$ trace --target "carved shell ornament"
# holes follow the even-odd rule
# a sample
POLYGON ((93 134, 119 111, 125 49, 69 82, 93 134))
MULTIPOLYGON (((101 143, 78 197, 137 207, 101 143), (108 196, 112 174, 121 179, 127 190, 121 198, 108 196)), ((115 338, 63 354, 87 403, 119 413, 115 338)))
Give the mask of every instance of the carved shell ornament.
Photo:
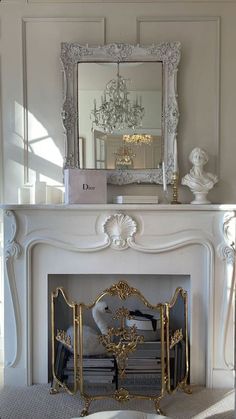
POLYGON ((131 239, 137 231, 137 224, 130 216, 123 214, 115 214, 108 217, 103 225, 103 229, 109 238, 111 242, 111 247, 118 250, 122 250, 128 248, 129 244, 128 243, 128 239, 131 239))

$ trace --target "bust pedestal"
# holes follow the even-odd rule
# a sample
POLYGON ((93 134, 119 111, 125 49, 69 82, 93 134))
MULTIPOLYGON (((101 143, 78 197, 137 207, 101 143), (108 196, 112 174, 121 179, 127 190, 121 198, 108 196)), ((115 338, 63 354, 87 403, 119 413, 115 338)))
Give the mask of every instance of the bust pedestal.
POLYGON ((210 202, 207 198, 208 191, 197 192, 192 190, 191 191, 194 195, 195 198, 192 202, 191 200, 191 204, 210 204, 210 202))

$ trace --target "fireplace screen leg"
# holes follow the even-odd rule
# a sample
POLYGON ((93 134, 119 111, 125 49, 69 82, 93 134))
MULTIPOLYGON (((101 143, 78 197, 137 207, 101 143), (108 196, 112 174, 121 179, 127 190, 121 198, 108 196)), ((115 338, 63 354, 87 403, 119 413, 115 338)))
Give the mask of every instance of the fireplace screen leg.
POLYGON ((83 417, 88 415, 89 408, 91 403, 91 399, 90 398, 86 398, 84 399, 85 401, 85 406, 81 412, 80 416, 83 417))
POLYGON ((58 382, 53 381, 52 384, 52 385, 49 392, 53 395, 53 394, 57 394, 59 391, 60 386, 58 382))
POLYGON ((186 380, 181 383, 179 383, 179 387, 184 393, 188 394, 192 394, 192 390, 190 385, 188 384, 187 384, 186 380))
POLYGON ((157 414, 165 416, 165 415, 161 408, 160 407, 160 402, 162 398, 162 396, 158 398, 154 401, 155 405, 155 409, 157 414))

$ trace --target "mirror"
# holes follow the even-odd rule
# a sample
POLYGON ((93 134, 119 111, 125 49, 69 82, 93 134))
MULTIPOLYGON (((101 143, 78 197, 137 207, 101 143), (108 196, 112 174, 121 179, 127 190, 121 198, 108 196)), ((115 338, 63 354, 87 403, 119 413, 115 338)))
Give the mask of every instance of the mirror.
POLYGON ((112 44, 94 48, 73 43, 63 43, 61 53, 65 79, 65 95, 62 114, 66 135, 66 145, 65 168, 76 167, 90 169, 101 169, 106 170, 108 183, 118 184, 137 183, 163 183, 162 165, 165 161, 165 178, 169 184, 173 170, 174 154, 179 116, 178 109, 176 83, 177 70, 180 57, 180 42, 167 42, 145 47, 122 44, 112 44))

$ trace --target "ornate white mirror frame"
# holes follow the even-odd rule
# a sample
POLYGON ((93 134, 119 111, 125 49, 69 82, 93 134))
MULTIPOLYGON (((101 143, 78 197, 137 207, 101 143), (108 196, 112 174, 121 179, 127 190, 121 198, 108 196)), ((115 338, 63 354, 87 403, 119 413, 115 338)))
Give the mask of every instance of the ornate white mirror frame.
MULTIPOLYGON (((163 72, 163 85, 162 130, 164 149, 164 158, 167 183, 170 183, 173 170, 174 160, 173 156, 174 152, 174 145, 177 135, 177 128, 179 116, 177 97, 177 76, 178 66, 181 54, 181 44, 178 42, 162 42, 154 45, 143 47, 145 46, 116 43, 94 47, 84 46, 77 43, 68 43, 66 42, 61 44, 61 60, 63 65, 64 75, 64 99, 62 117, 66 135, 66 152, 64 168, 79 168, 79 153, 78 146, 79 142, 78 121, 79 116, 78 107, 78 63, 83 62, 156 62, 162 62, 163 72)), ((162 184, 163 180, 161 167, 156 169, 144 169, 140 170, 136 169, 126 170, 106 170, 108 183, 116 184, 143 183, 155 183, 162 184)))

